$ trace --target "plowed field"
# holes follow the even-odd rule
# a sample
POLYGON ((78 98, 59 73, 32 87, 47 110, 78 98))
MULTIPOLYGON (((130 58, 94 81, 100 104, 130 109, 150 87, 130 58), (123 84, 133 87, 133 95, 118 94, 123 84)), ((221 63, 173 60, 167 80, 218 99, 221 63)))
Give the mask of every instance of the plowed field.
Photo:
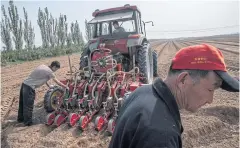
MULTIPOLYGON (((40 148, 47 147, 72 148, 76 147, 101 148, 105 148, 107 147, 111 137, 99 134, 92 129, 90 124, 88 129, 81 134, 76 128, 69 128, 65 123, 58 128, 48 127, 44 124, 46 114, 43 105, 43 97, 48 88, 45 85, 36 90, 36 97, 33 115, 35 124, 29 127, 25 127, 15 121, 18 108, 18 102, 20 87, 22 82, 30 73, 34 68, 41 64, 49 64, 54 60, 59 60, 61 63, 61 69, 55 73, 59 79, 63 78, 69 69, 67 56, 58 57, 45 59, 2 67, 1 72, 2 83, 1 90, 1 124, 2 122, 1 138, 2 142, 1 147, 22 148, 29 148, 33 147, 40 148)), ((239 143, 239 93, 231 93, 221 90, 217 90, 215 94, 213 103, 202 108, 197 113, 189 113, 185 111, 181 111, 182 120, 184 128, 183 141, 183 146, 186 148, 194 147, 211 148, 237 148, 239 143)), ((153 47, 158 53, 158 70, 159 76, 163 78, 166 76, 170 63, 171 59, 180 48, 191 45, 206 42, 215 46, 222 50, 230 73, 235 76, 239 76, 239 48, 238 35, 235 38, 226 36, 219 39, 210 38, 199 40, 173 40, 159 41, 159 43, 154 40, 153 47)), ((80 54, 75 54, 71 56, 71 61, 74 66, 78 67, 80 54)))

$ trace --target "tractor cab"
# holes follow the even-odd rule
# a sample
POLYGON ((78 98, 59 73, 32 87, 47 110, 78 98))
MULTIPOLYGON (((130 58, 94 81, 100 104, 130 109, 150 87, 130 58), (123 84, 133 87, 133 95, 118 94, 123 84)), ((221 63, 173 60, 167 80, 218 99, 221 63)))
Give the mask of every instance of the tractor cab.
POLYGON ((127 4, 127 6, 109 9, 104 10, 100 11, 98 9, 93 13, 93 17, 94 17, 88 24, 91 26, 92 30, 92 37, 95 38, 102 36, 103 37, 111 37, 116 36, 119 38, 123 37, 125 38, 132 34, 140 34, 142 33, 141 26, 141 18, 141 14, 139 10, 138 10, 136 6, 128 6, 127 4), (124 28, 125 32, 121 32, 121 35, 117 34, 113 24, 114 21, 117 21, 120 27, 124 28))
POLYGON ((143 32, 145 32, 145 28, 143 31, 145 24, 141 19, 141 13, 137 7, 135 6, 126 5, 122 7, 113 8, 102 10, 101 11, 97 9, 92 15, 94 18, 90 21, 88 23, 91 33, 90 46, 91 44, 93 45, 89 48, 99 48, 100 43, 104 43, 105 47, 111 49, 113 54, 119 52, 125 54, 129 53, 128 49, 129 47, 134 46, 141 45, 143 40, 144 41, 148 41, 147 40, 143 32))

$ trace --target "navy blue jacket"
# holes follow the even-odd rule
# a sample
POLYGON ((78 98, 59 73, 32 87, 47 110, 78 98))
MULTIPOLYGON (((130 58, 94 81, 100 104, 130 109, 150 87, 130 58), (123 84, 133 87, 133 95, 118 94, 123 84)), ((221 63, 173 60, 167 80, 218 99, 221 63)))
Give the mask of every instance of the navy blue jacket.
POLYGON ((152 85, 143 86, 137 89, 132 93, 129 96, 120 110, 115 129, 110 143, 108 148, 181 148, 182 146, 181 135, 183 131, 180 115, 176 101, 174 97, 165 83, 159 78, 154 81, 152 85))

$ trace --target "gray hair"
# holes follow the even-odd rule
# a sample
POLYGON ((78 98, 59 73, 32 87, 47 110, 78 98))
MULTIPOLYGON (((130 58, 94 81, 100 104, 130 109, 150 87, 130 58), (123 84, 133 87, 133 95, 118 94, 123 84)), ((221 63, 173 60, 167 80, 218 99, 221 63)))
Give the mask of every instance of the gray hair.
POLYGON ((198 78, 202 78, 206 77, 209 72, 208 70, 190 70, 188 69, 184 70, 172 69, 172 63, 171 65, 168 72, 168 76, 171 76, 179 74, 183 72, 188 72, 191 77, 195 80, 197 81, 200 79, 198 78))

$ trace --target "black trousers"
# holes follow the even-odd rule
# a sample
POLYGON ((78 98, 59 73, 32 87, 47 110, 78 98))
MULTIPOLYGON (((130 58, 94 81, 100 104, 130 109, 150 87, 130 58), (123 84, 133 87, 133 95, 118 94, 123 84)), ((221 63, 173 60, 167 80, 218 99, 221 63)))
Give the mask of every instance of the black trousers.
POLYGON ((35 90, 33 89, 29 86, 23 83, 22 84, 20 92, 19 101, 18 118, 18 122, 22 122, 26 125, 32 125, 32 114, 34 105, 35 95, 35 90))

